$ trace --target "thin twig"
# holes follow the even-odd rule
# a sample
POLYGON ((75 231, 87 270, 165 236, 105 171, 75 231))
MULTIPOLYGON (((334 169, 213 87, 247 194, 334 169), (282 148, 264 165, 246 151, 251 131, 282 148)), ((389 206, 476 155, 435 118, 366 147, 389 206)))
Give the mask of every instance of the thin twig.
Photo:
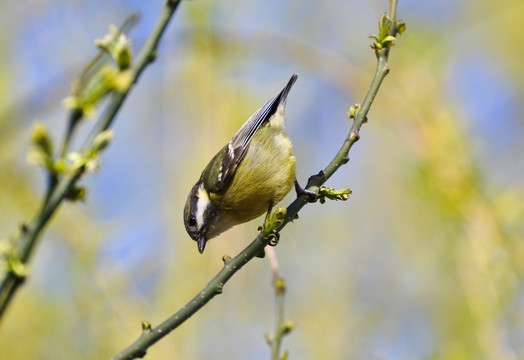
MULTIPOLYGON (((110 61, 110 57, 101 48, 98 52, 81 72, 73 82, 73 85, 71 91, 71 95, 78 96, 85 85, 96 72, 106 63, 110 61)), ((70 111, 68 115, 66 131, 64 135, 60 152, 60 157, 65 157, 68 151, 70 143, 77 126, 84 116, 83 110, 76 107, 70 111)), ((122 34, 127 34, 140 18, 140 13, 130 13, 123 22, 118 29, 118 32, 122 34)))
POLYGON ((280 269, 277 256, 274 247, 266 247, 265 249, 265 253, 267 257, 272 273, 273 277, 273 282, 275 282, 280 276, 280 269))
MULTIPOLYGON (((146 353, 148 348, 179 326, 217 295, 221 293, 225 284, 234 274, 255 257, 260 255, 270 240, 259 234, 250 245, 233 258, 224 256, 224 266, 210 282, 184 306, 169 318, 154 328, 148 323, 143 323, 141 336, 124 350, 113 357, 112 360, 142 358, 146 353)), ((343 165, 349 161, 348 154, 351 148, 359 139, 359 131, 362 125, 366 120, 370 108, 383 80, 389 71, 387 63, 389 52, 387 47, 380 50, 375 50, 378 62, 374 78, 370 87, 360 108, 355 114, 353 124, 343 144, 333 159, 325 169, 309 178, 306 188, 315 192, 343 165)), ((301 195, 288 206, 284 223, 276 230, 281 231, 290 221, 294 219, 302 207, 309 202, 309 195, 301 195)), ((390 14, 394 15, 397 1, 391 0, 390 14)), ((396 30, 395 24, 392 29, 396 30)))
MULTIPOLYGON (((286 290, 285 280, 280 274, 278 259, 274 247, 268 246, 264 249, 272 271, 272 284, 275 291, 276 313, 276 322, 274 335, 267 335, 267 340, 271 348, 271 360, 279 360, 282 358, 280 355, 280 349, 283 336, 290 332, 294 324, 285 321, 285 305, 284 301, 286 290)), ((287 359, 287 350, 282 357, 287 359)))
MULTIPOLYGON (((44 197, 44 204, 37 215, 28 225, 21 226, 21 231, 15 243, 15 251, 22 265, 26 265, 29 261, 41 234, 43 230, 61 203, 85 172, 84 166, 77 168, 56 182, 44 197)), ((137 81, 146 66, 152 62, 156 56, 158 45, 170 20, 178 7, 180 0, 166 0, 156 25, 140 52, 130 71, 133 85, 137 81)), ((106 111, 97 122, 93 130, 84 143, 84 149, 89 149, 98 134, 109 128, 132 87, 125 91, 113 93, 106 111)), ((9 269, 0 284, 0 320, 3 315, 15 292, 24 281, 24 277, 9 269)))

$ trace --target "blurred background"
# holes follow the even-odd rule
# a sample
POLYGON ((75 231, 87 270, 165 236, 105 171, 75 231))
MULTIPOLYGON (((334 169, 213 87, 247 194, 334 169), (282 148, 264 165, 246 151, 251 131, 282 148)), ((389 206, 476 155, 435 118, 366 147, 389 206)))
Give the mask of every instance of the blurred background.
MULTIPOLYGON (((286 227, 276 250, 287 285, 286 317, 297 325, 283 343, 293 359, 524 359, 524 121, 522 1, 399 0, 398 15, 408 26, 390 55, 390 73, 379 92, 348 163, 326 185, 354 190, 349 201, 305 206, 298 221, 286 227)), ((0 347, 4 359, 103 359, 114 355, 139 337, 142 319, 156 325, 185 304, 221 267, 223 254, 235 255, 254 238, 261 219, 235 228, 210 242, 202 256, 183 228, 182 210, 188 192, 211 157, 255 110, 282 88, 292 73, 300 74, 287 105, 287 128, 294 145, 300 183, 327 165, 347 134, 350 124, 346 116, 348 107, 363 100, 377 64, 367 36, 378 31, 377 20, 389 8, 389 1, 217 1, 183 1, 161 43, 158 59, 141 77, 114 123, 115 138, 102 157, 102 169, 81 181, 89 189, 85 203, 64 204, 45 233, 31 263, 31 274, 6 313, 0 328, 0 347)), ((67 112, 60 103, 68 95, 70 83, 97 51, 92 42, 107 33, 109 23, 119 25, 130 12, 139 11, 143 18, 130 34, 137 54, 155 22, 163 1, 100 1, 32 0, 0 4, 0 238, 15 238, 19 224, 33 218, 46 188, 43 170, 27 164, 31 129, 38 120, 46 123, 55 139, 62 139, 67 112)), ((226 285, 225 291, 186 323, 148 351, 148 359, 269 359, 269 350, 263 335, 274 330, 274 296, 267 259, 254 259, 226 285)), ((93 124, 85 122, 75 138, 77 146, 93 124)), ((286 206, 294 198, 292 193, 281 203, 286 206)))

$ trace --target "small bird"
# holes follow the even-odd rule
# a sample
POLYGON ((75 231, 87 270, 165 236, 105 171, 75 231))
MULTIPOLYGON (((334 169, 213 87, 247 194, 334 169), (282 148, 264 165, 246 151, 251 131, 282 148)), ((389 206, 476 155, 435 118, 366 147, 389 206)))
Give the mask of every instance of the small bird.
POLYGON ((294 74, 283 89, 250 117, 227 144, 216 154, 205 168, 199 179, 193 187, 187 199, 184 210, 184 223, 187 231, 191 238, 196 241, 200 254, 204 251, 207 241, 234 226, 251 220, 271 210, 274 205, 281 201, 294 185, 296 173, 296 160, 292 152, 292 144, 285 131, 284 115, 287 97, 298 76, 294 74))

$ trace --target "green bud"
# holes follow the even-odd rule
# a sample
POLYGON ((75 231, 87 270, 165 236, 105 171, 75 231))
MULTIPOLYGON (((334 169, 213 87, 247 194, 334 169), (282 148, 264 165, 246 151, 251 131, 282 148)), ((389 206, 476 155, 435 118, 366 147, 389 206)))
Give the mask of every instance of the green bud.
POLYGON ((95 138, 92 145, 91 149, 94 153, 98 153, 106 148, 109 144, 109 143, 113 136, 113 131, 109 129, 98 134, 95 138))
MULTIPOLYGON (((371 46, 371 48, 377 51, 394 46, 396 38, 392 34, 392 20, 387 14, 383 14, 378 23, 379 27, 379 35, 373 35, 369 36, 376 41, 371 46)), ((396 22, 396 30, 400 35, 405 29, 405 23, 401 22, 396 22)))
POLYGON ((360 109, 361 105, 359 104, 355 104, 355 105, 349 108, 347 116, 349 117, 347 118, 353 119, 355 118, 356 112, 360 109))
POLYGON ((8 264, 8 268, 17 278, 21 279, 25 279, 28 273, 27 268, 20 260, 16 259, 12 259, 8 264))
POLYGON ((84 187, 78 186, 74 186, 68 191, 66 195, 66 199, 74 202, 77 201, 81 201, 85 199, 86 194, 86 190, 84 187))
POLYGON ((285 282, 284 278, 280 277, 278 277, 274 282, 275 292, 276 290, 277 295, 284 295, 286 290, 285 282))
POLYGON ((287 334, 292 331, 295 325, 294 322, 290 321, 289 321, 285 323, 284 327, 284 331, 283 333, 284 335, 287 334))
POLYGON ((115 90, 122 93, 128 91, 133 84, 133 83, 135 79, 132 72, 128 70, 124 70, 126 71, 122 71, 115 76, 113 84, 115 90))
POLYGON ((72 167, 75 168, 80 167, 85 165, 86 160, 85 156, 78 152, 72 152, 68 154, 67 155, 67 159, 72 163, 72 167))
POLYGON ((115 89, 119 72, 115 67, 106 63, 97 68, 95 72, 91 74, 81 81, 76 79, 72 89, 73 95, 69 96, 62 101, 62 103, 67 109, 74 110, 81 110, 84 115, 88 118, 93 118, 96 114, 96 104, 107 94, 115 89))
POLYGON ((53 143, 45 125, 42 123, 37 123, 34 128, 31 137, 32 149, 28 153, 27 158, 29 163, 42 166, 51 174, 54 175, 57 173, 57 168, 53 154, 53 143))
POLYGON ((384 38, 382 42, 382 46, 388 48, 393 46, 395 45, 394 41, 397 39, 393 36, 389 35, 384 38))
POLYGON ((381 43, 390 33, 391 24, 391 20, 388 15, 384 13, 380 19, 379 22, 379 37, 381 43))
POLYGON ((114 88, 114 79, 118 72, 114 67, 108 64, 104 64, 97 71, 84 89, 81 95, 82 97, 82 107, 86 104, 94 105, 100 99, 114 88))
POLYGON ((75 95, 73 95, 66 97, 62 102, 62 104, 65 108, 69 110, 78 109, 82 109, 82 101, 80 97, 75 95))
POLYGON ((47 156, 51 157, 53 152, 53 146, 52 141, 48 132, 46 125, 40 122, 34 126, 32 134, 32 142, 35 147, 40 151, 47 156))
POLYGON ((265 227, 259 227, 258 229, 264 236, 264 238, 271 238, 272 244, 277 244, 278 242, 277 236, 274 234, 274 230, 275 230, 281 226, 285 218, 287 210, 286 208, 278 208, 271 213, 269 218, 266 222, 265 227))
POLYGON ((263 336, 265 336, 266 341, 269 345, 273 345, 272 344, 274 340, 274 335, 271 333, 267 333, 263 336))
POLYGON ((20 279, 24 279, 27 276, 28 272, 27 267, 17 258, 12 258, 8 263, 8 270, 13 273, 16 277, 20 279))
POLYGON ((398 35, 401 35, 406 29, 406 23, 402 21, 398 21, 396 24, 396 27, 398 35))
POLYGON ((121 34, 115 26, 111 25, 109 28, 109 34, 105 35, 102 39, 95 40, 95 45, 112 57, 115 62, 120 70, 124 70, 129 68, 132 60, 131 41, 127 38, 125 34, 121 34))
POLYGON ((332 200, 342 200, 344 201, 348 199, 350 194, 352 193, 350 189, 345 189, 337 190, 328 188, 322 185, 319 189, 319 198, 321 203, 324 203, 326 198, 332 200))
POLYGON ((69 171, 69 168, 64 158, 60 158, 56 160, 54 164, 54 170, 56 174, 63 174, 69 171))
POLYGON ((21 262, 16 253, 15 248, 13 242, 7 239, 0 239, 0 263, 4 271, 10 272, 18 278, 22 280, 26 277, 28 272, 27 268, 25 264, 21 262))
POLYGON ((132 57, 131 46, 131 41, 126 38, 125 34, 120 34, 116 43, 113 50, 113 56, 116 62, 119 69, 124 70, 129 68, 131 64, 132 57))
POLYGON ((85 164, 85 168, 87 172, 95 172, 99 170, 100 166, 100 162, 96 156, 95 158, 91 158, 86 161, 85 164))

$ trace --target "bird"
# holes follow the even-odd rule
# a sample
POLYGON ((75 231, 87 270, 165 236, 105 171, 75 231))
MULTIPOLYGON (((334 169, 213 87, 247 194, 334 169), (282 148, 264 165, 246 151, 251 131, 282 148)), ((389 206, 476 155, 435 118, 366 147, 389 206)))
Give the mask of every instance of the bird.
POLYGON ((208 241, 234 226, 254 219, 266 212, 269 216, 271 209, 287 195, 296 181, 296 159, 293 154, 291 141, 285 131, 284 114, 288 95, 299 75, 293 74, 284 88, 268 101, 247 120, 227 144, 212 158, 191 190, 184 207, 184 225, 190 237, 197 242, 198 251, 202 254, 208 241))

